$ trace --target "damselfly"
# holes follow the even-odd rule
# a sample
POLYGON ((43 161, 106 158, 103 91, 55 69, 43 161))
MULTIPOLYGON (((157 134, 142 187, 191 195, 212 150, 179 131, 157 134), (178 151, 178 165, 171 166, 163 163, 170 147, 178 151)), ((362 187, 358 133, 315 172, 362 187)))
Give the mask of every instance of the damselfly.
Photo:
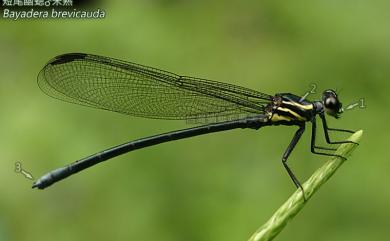
POLYGON ((320 117, 325 135, 326 142, 330 144, 353 143, 349 141, 332 141, 329 136, 329 131, 354 132, 349 130, 329 128, 326 121, 325 114, 338 118, 343 110, 337 95, 334 90, 325 90, 320 101, 308 101, 300 96, 288 93, 282 93, 270 95, 242 87, 224 83, 179 75, 149 67, 111 58, 88 54, 72 53, 58 56, 47 63, 38 75, 38 86, 48 95, 64 101, 139 117, 176 120, 196 120, 201 118, 224 119, 224 121, 209 123, 201 126, 165 133, 128 142, 108 149, 79 160, 69 165, 52 171, 38 179, 32 186, 42 189, 75 173, 112 158, 134 150, 166 142, 214 132, 224 131, 237 128, 250 128, 256 130, 264 126, 281 125, 295 126, 299 127, 282 157, 282 163, 297 188, 303 189, 300 183, 287 164, 287 159, 296 145, 304 131, 306 122, 311 122, 312 126, 311 145, 311 152, 320 155, 343 157, 328 152, 336 149, 328 147, 321 147, 316 145, 316 116, 320 117))

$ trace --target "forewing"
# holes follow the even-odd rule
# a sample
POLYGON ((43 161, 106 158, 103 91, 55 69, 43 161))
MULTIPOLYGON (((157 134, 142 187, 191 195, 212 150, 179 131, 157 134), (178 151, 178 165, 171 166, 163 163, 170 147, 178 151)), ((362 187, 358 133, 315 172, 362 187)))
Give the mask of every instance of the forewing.
POLYGON ((164 119, 194 119, 214 117, 239 118, 243 116, 249 116, 264 113, 264 107, 271 100, 271 96, 245 88, 229 84, 196 78, 181 76, 168 72, 149 67, 101 56, 85 54, 65 54, 52 59, 41 71, 38 76, 38 86, 48 95, 61 100, 91 107, 113 111, 133 116, 164 119))

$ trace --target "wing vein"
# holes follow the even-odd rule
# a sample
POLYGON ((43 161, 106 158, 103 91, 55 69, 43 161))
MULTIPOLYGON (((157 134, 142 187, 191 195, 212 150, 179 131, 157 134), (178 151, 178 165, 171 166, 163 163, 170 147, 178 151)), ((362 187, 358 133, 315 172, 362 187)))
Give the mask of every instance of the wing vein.
POLYGON ((42 91, 55 98, 69 102, 96 108, 108 110, 134 116, 163 119, 193 119, 215 117, 240 118, 244 116, 263 114, 265 106, 271 101, 271 96, 266 94, 242 87, 209 80, 179 75, 169 72, 145 66, 106 57, 88 54, 64 54, 54 58, 41 70, 38 76, 38 84, 42 91))

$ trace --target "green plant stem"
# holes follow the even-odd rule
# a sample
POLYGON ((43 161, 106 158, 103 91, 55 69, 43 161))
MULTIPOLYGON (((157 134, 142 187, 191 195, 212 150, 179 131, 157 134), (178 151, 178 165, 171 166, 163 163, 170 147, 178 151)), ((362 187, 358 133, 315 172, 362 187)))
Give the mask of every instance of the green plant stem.
MULTIPOLYGON (((269 220, 254 233, 248 241, 270 241, 280 233, 287 224, 304 206, 311 197, 336 171, 344 162, 345 160, 338 157, 331 157, 324 165, 314 172, 314 173, 303 185, 306 201, 303 198, 302 191, 299 189, 275 212, 269 220)), ((335 153, 344 157, 348 157, 357 145, 351 143, 347 143, 339 146, 335 153)), ((363 133, 362 129, 354 133, 349 139, 354 142, 359 143, 363 133)))

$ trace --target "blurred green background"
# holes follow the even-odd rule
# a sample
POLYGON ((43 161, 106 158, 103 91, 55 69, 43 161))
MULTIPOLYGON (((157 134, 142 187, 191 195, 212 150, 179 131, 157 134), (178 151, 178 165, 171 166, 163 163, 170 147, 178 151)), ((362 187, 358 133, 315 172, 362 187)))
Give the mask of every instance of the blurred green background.
MULTIPOLYGON (((127 60, 186 75, 212 79, 248 87, 270 94, 281 92, 304 94, 313 82, 318 84, 318 93, 310 98, 320 98, 320 91, 329 88, 337 89, 344 106, 365 97, 367 108, 348 111, 339 120, 329 119, 330 126, 364 131, 362 143, 350 159, 307 205, 279 236, 276 240, 371 240, 383 240, 389 237, 390 210, 389 159, 386 151, 389 113, 390 37, 390 3, 386 1, 200 1, 158 0, 120 1, 103 1, 97 6, 105 10, 108 16, 102 20, 0 20, 0 106, 1 110, 0 227, 0 240, 40 240, 88 240, 231 241, 246 240, 286 199, 295 189, 281 163, 280 159, 296 128, 292 127, 271 127, 258 130, 236 130, 187 139, 129 153, 74 176, 43 191, 31 189, 31 181, 14 172, 15 161, 19 161, 36 178, 48 171, 109 147, 134 139, 189 126, 180 121, 147 120, 65 103, 48 97, 39 90, 36 83, 37 74, 47 61, 57 55, 69 52, 86 52, 127 60)), ((310 135, 307 131, 289 159, 292 167, 302 182, 328 158, 310 154, 309 143, 310 135)), ((336 135, 341 139, 347 135, 336 135)))

